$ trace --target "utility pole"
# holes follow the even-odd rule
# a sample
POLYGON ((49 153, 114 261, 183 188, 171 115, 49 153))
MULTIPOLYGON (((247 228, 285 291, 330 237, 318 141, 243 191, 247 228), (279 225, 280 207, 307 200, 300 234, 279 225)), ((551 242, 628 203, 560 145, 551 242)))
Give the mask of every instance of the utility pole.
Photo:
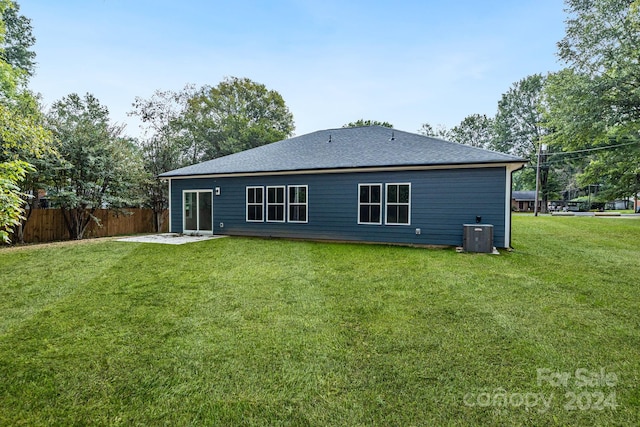
POLYGON ((534 211, 534 216, 538 216, 539 193, 540 187, 540 169, 541 155, 542 151, 547 151, 547 144, 540 144, 537 155, 536 178, 536 188, 535 192, 534 211))

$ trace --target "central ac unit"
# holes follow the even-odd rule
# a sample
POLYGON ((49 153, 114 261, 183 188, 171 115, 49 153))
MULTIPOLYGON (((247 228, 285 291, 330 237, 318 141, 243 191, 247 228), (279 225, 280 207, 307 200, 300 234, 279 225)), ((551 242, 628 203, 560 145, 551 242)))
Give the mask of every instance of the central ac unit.
POLYGON ((487 224, 463 224, 463 251, 468 252, 493 253, 493 225, 487 224))

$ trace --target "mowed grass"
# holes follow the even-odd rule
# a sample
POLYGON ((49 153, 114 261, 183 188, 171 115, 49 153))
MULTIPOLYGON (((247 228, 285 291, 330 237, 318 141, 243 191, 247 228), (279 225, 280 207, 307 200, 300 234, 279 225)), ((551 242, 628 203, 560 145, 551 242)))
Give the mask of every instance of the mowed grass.
POLYGON ((616 218, 573 218, 514 216, 514 252, 499 255, 458 254, 453 250, 236 238, 219 239, 179 246, 131 243, 101 240, 0 250, 0 425, 345 425, 639 425, 640 398, 640 220, 616 218), (538 368, 550 375, 568 373, 566 383, 538 380, 538 368))

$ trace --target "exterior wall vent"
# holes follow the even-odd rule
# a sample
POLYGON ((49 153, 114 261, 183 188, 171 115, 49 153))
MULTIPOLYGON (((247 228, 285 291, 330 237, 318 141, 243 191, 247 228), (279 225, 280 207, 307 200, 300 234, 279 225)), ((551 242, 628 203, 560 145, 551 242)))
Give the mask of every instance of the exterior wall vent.
POLYGON ((463 250, 466 252, 493 253, 493 225, 487 224, 463 224, 463 250))

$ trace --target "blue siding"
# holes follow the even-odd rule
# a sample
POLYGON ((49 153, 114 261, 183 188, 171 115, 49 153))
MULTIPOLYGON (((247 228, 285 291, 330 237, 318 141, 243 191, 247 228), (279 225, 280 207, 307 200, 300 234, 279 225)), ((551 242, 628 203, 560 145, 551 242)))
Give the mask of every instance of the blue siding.
POLYGON ((475 223, 476 216, 481 216, 483 223, 494 225, 494 246, 503 247, 505 238, 505 199, 506 172, 504 167, 415 171, 273 176, 173 179, 171 185, 172 214, 171 223, 171 232, 182 232, 182 191, 192 189, 213 189, 220 186, 221 194, 214 197, 214 233, 219 234, 362 241, 411 244, 462 245, 463 223, 475 223), (308 185, 308 223, 249 223, 245 221, 246 205, 246 186, 266 186, 270 185, 308 185), (358 225, 358 183, 411 183, 411 225, 358 225), (421 235, 416 235, 416 228, 421 228, 421 235))

